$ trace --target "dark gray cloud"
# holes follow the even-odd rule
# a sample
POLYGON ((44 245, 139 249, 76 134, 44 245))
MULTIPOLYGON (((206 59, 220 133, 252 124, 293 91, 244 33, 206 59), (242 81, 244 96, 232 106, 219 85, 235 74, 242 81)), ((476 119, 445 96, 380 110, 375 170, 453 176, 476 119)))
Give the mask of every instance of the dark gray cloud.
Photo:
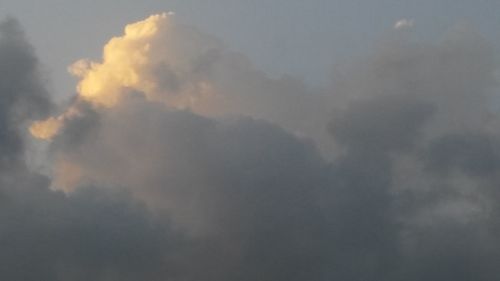
POLYGON ((499 149, 500 141, 494 136, 487 134, 460 133, 462 134, 452 134, 444 136, 435 140, 430 144, 428 154, 429 157, 427 163, 429 172, 449 174, 458 168, 459 172, 472 176, 483 177, 497 173, 500 167, 500 160, 499 149))
MULTIPOLYGON (((205 117, 187 110, 177 110, 129 92, 115 107, 94 106, 81 100, 72 104, 79 114, 69 115, 50 145, 54 176, 41 176, 21 165, 13 169, 3 168, 0 178, 0 244, 4 246, 0 255, 0 279, 13 280, 273 280, 416 280, 492 281, 499 276, 500 240, 498 176, 500 137, 497 132, 498 118, 495 109, 495 55, 484 41, 467 31, 451 37, 436 45, 393 41, 344 72, 344 78, 336 81, 329 99, 334 112, 330 123, 321 125, 331 133, 331 141, 336 143, 335 160, 325 160, 312 142, 267 121, 269 113, 273 122, 290 114, 271 111, 278 102, 282 108, 294 108, 292 103, 274 97, 261 120, 243 116, 205 117), (67 189, 68 193, 53 191, 49 187, 67 189)), ((0 46, 15 44, 20 61, 32 60, 32 67, 20 68, 14 78, 0 80, 1 95, 5 97, 0 123, 17 139, 22 140, 20 116, 24 122, 34 117, 17 108, 36 107, 35 113, 44 115, 51 106, 37 72, 31 49, 20 36, 15 24, 8 22, 0 46), (28 90, 14 91, 17 82, 28 90)), ((253 73, 254 83, 244 78, 244 88, 258 90, 259 81, 266 81, 284 92, 293 82, 282 84, 253 73)), ((25 148, 2 140, 2 153, 23 162, 25 148)), ((183 84, 164 65, 154 75, 164 76, 165 87, 181 88, 183 84)), ((238 79, 227 79, 228 88, 237 89, 238 79)), ((0 48, 0 57, 12 50, 0 48)), ((203 75, 206 70, 201 65, 196 74, 203 75)), ((265 99, 265 93, 258 93, 260 99, 265 99)))
POLYGON ((122 194, 107 194, 101 190, 87 188, 69 197, 59 192, 54 192, 47 189, 48 180, 34 177, 26 181, 30 174, 24 174, 22 179, 17 179, 15 186, 2 186, 3 195, 0 220, 2 224, 0 242, 4 246, 0 258, 0 277, 4 279, 22 280, 137 280, 145 278, 149 280, 159 280, 169 271, 164 261, 168 259, 168 253, 173 254, 180 240, 165 224, 156 222, 145 209, 122 194))
POLYGON ((352 232, 372 232, 372 237, 379 235, 390 240, 375 240, 359 249, 369 249, 375 245, 387 247, 377 248, 374 255, 377 272, 370 277, 357 270, 348 280, 368 279, 379 280, 494 280, 498 274, 494 265, 500 256, 495 240, 498 233, 498 224, 494 219, 497 213, 498 192, 491 190, 498 182, 498 117, 493 105, 497 101, 495 83, 495 55, 483 40, 468 31, 456 34, 436 45, 429 45, 404 42, 391 42, 371 57, 354 67, 337 89, 341 104, 330 127, 337 142, 347 150, 336 163, 342 167, 337 177, 351 179, 346 184, 361 205, 358 212, 374 224, 352 232), (362 190, 364 195, 356 195, 355 190, 362 190), (366 203, 363 196, 370 196, 366 203), (381 260, 389 263, 376 264, 381 260))
POLYGON ((434 109, 432 104, 395 95, 393 96, 382 96, 366 100, 354 102, 345 113, 332 121, 330 129, 336 140, 340 143, 352 149, 386 153, 393 150, 402 150, 412 147, 418 139, 418 135, 425 121, 431 118, 434 109))
POLYGON ((29 120, 45 117, 49 112, 51 105, 47 92, 45 89, 39 66, 31 46, 25 41, 24 36, 16 20, 10 19, 0 24, 0 139, 0 152, 1 156, 0 165, 3 167, 14 165, 19 155, 23 153, 24 145, 20 130, 22 124, 29 120))

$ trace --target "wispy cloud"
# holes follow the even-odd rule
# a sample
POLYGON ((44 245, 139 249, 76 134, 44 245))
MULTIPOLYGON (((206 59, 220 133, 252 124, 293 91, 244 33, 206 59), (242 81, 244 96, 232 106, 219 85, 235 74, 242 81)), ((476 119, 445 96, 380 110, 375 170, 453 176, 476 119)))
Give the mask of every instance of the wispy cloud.
POLYGON ((398 20, 393 26, 393 28, 399 30, 403 29, 412 28, 414 25, 414 20, 412 19, 400 19, 402 20, 398 20))

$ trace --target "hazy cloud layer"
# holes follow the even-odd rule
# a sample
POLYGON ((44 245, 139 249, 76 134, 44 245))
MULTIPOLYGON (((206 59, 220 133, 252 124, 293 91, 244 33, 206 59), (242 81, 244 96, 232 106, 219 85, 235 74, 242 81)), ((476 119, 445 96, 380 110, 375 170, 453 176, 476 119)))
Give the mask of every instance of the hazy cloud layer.
POLYGON ((0 64, 0 70, 14 77, 0 80, 2 114, 0 118, 2 156, 20 162, 16 167, 1 167, 0 186, 0 240, 2 244, 0 279, 13 280, 406 280, 495 280, 500 274, 498 186, 500 161, 500 137, 497 132, 497 56, 484 40, 468 30, 455 33, 435 45, 398 40, 389 41, 367 57, 356 62, 336 76, 329 96, 319 96, 294 78, 271 79, 249 65, 245 58, 224 49, 220 42, 189 27, 176 25, 167 15, 158 15, 128 26, 123 36, 112 39, 105 48, 103 62, 77 62, 71 70, 81 78, 76 99, 60 114, 31 128, 36 136, 49 139, 52 176, 43 176, 24 167, 25 146, 20 145, 27 120, 45 116, 51 107, 30 48, 12 20, 1 25, 0 60, 15 50, 20 63, 0 64), (323 141, 320 131, 327 132, 335 145, 334 160, 326 160, 314 141, 323 141))

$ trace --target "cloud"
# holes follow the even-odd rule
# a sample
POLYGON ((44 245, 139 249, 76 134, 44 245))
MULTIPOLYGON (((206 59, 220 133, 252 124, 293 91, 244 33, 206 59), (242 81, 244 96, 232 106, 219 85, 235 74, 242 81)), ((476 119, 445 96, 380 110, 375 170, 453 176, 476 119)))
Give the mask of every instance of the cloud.
MULTIPOLYGON (((80 78, 77 97, 58 115, 31 126, 32 134, 51 139, 48 152, 52 174, 48 177, 26 168, 27 145, 11 146, 12 141, 1 141, 1 154, 18 160, 16 167, 1 166, 0 178, 0 238, 7 247, 0 254, 0 279, 13 280, 223 280, 473 280, 488 281, 498 277, 499 241, 498 175, 499 153, 498 114, 491 105, 496 99, 497 86, 495 53, 485 40, 470 31, 448 35, 442 42, 426 44, 394 40, 381 45, 376 51, 353 63, 335 78, 329 96, 308 96, 314 93, 295 78, 272 79, 254 68, 243 56, 227 50, 218 40, 175 22, 164 13, 127 26, 123 35, 107 42, 102 62, 79 61, 70 69, 80 78), (321 127, 335 144, 334 159, 327 159, 314 142, 321 127), (311 132, 312 139, 297 136, 296 131, 311 132), (306 131, 307 124, 313 124, 314 130, 306 131)), ((14 73, 15 77, 1 82, 4 111, 0 116, 0 123, 15 141, 24 139, 22 129, 33 119, 47 117, 51 104, 33 64, 14 73), (37 111, 17 110, 29 106, 37 111)), ((16 48, 0 48, 0 59, 15 49, 21 62, 33 57, 16 24, 10 36, 1 37, 0 46, 16 43, 16 48)), ((2 64, 8 70, 17 64, 2 64)))
POLYGON ((2 161, 0 168, 0 242, 3 246, 0 256, 0 280, 84 280, 89 278, 93 280, 136 280, 141 278, 156 279, 167 270, 163 262, 169 249, 182 238, 170 229, 167 223, 155 221, 145 208, 135 200, 123 193, 108 193, 100 189, 89 187, 81 189, 70 196, 49 189, 50 179, 28 169, 27 164, 29 145, 24 132, 30 120, 47 116, 51 108, 50 97, 45 89, 39 65, 32 48, 26 41, 18 23, 12 19, 0 23, 0 105, 1 109, 0 120, 0 153, 2 161))
MULTIPOLYGON (((173 224, 203 246, 215 245, 222 253, 198 255, 188 279, 199 279, 207 270, 201 264, 209 263, 211 279, 270 279, 276 280, 327 279, 357 280, 362 279, 456 280, 473 275, 485 281, 496 274, 492 264, 499 251, 489 251, 480 237, 484 234, 493 244, 496 225, 493 214, 497 212, 493 198, 499 198, 491 188, 496 181, 495 156, 487 157, 497 147, 490 127, 496 122, 487 106, 493 95, 495 65, 490 62, 493 54, 486 44, 473 34, 464 34, 433 45, 387 43, 366 59, 347 70, 345 80, 336 81, 331 99, 334 116, 329 126, 332 137, 340 149, 332 162, 325 161, 311 144, 266 121, 226 114, 258 116, 253 112, 224 110, 217 118, 197 110, 180 110, 142 94, 125 95, 113 107, 90 107, 80 104, 88 112, 70 120, 53 141, 52 150, 61 168, 69 164, 78 170, 77 177, 69 181, 78 189, 78 184, 101 184, 126 190, 145 203, 153 212, 169 214, 173 224), (455 232, 460 239, 445 240, 447 236, 455 232), (460 263, 460 272, 456 273, 454 262, 460 263), (466 256, 470 251, 475 258, 471 261, 466 256)), ((235 92, 244 93, 248 79, 230 79, 235 92)), ((281 97, 271 95, 266 98, 277 108, 273 99, 281 97)), ((162 72, 171 85, 170 72, 162 72)), ((262 77, 251 71, 248 77, 262 77)))
MULTIPOLYGON (((441 43, 429 44, 390 41, 369 57, 347 70, 342 81, 337 81, 336 93, 339 98, 335 114, 330 126, 332 134, 345 149, 345 156, 336 164, 347 163, 351 168, 339 171, 339 177, 355 174, 355 181, 346 183, 347 188, 363 187, 376 201, 391 207, 376 206, 366 217, 378 218, 376 214, 382 210, 396 223, 397 244, 390 244, 383 252, 387 253, 392 245, 397 251, 384 260, 402 259, 388 268, 398 268, 397 271, 386 271, 377 279, 398 280, 439 280, 465 280, 470 277, 480 280, 490 280, 497 274, 491 261, 497 259, 500 253, 497 248, 491 249, 498 226, 493 218, 497 213, 498 193, 492 189, 498 180, 497 164, 498 134, 493 128, 498 125, 498 114, 489 104, 496 102, 497 81, 494 75, 497 66, 494 53, 485 41, 475 33, 449 34, 441 43)), ((390 224, 379 229, 386 231, 390 224)), ((372 204, 365 204, 364 211, 372 204)), ((352 281, 359 277, 353 274, 352 281)))
MULTIPOLYGON (((329 143, 325 127, 328 120, 328 108, 325 104, 323 95, 307 88, 300 80, 290 77, 271 79, 264 73, 254 68, 247 58, 229 50, 217 39, 203 33, 192 27, 177 23, 172 15, 166 13, 151 16, 141 21, 127 25, 123 35, 112 38, 104 47, 102 61, 79 60, 69 68, 70 72, 80 78, 77 88, 78 95, 77 102, 87 102, 96 107, 110 108, 118 105, 130 95, 140 95, 149 101, 163 103, 167 108, 188 109, 198 114, 209 117, 216 117, 226 115, 244 115, 267 120, 303 135, 307 135, 324 144, 329 143)), ((54 137, 66 119, 79 112, 76 105, 59 116, 35 123, 31 130, 37 138, 48 139, 54 137)))
POLYGON ((414 25, 414 20, 412 19, 400 19, 402 20, 398 20, 394 25, 393 28, 397 30, 412 28, 414 25))
POLYGON ((0 84, 0 92, 2 95, 0 102, 0 152, 1 156, 0 166, 5 167, 16 164, 24 149, 24 140, 19 129, 19 124, 25 124, 34 119, 46 117, 49 113, 52 106, 47 92, 43 86, 43 81, 38 63, 31 46, 25 41, 24 36, 16 20, 9 19, 0 25, 0 63, 1 67, 0 84))

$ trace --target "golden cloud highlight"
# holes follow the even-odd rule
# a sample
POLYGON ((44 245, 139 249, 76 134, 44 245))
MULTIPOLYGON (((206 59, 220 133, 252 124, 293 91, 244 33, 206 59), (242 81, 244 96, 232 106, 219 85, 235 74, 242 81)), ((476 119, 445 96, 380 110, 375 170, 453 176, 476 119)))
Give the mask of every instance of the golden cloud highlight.
MULTIPOLYGON (((97 108, 108 108, 116 106, 123 98, 132 94, 138 94, 144 96, 148 101, 160 102, 170 107, 183 109, 188 108, 193 108, 202 101, 216 96, 215 86, 206 75, 200 74, 197 60, 210 50, 220 48, 218 41, 191 28, 175 24, 172 18, 174 13, 163 13, 148 17, 144 20, 126 25, 123 36, 114 37, 104 46, 102 62, 98 62, 82 59, 75 62, 67 69, 70 73, 80 79, 77 88, 78 97, 75 102, 82 101, 88 103, 97 108)), ((68 114, 64 112, 62 115, 33 123, 30 129, 31 134, 36 138, 49 140, 57 134, 68 114)))
POLYGON ((109 107, 114 106, 119 100, 125 89, 132 89, 146 94, 151 92, 154 87, 154 82, 147 78, 144 74, 151 63, 150 57, 151 39, 156 36, 160 29, 169 27, 169 17, 166 13, 158 15, 154 15, 142 21, 127 25, 123 36, 113 38, 108 42, 104 48, 102 63, 91 62, 86 60, 81 60, 70 66, 69 72, 81 78, 77 88, 80 97, 85 100, 97 105, 109 107))
POLYGON ((41 121, 37 121, 32 124, 29 129, 30 133, 35 137, 39 139, 47 140, 51 140, 57 133, 62 126, 63 125, 63 121, 61 118, 57 117, 51 117, 49 118, 41 121))

